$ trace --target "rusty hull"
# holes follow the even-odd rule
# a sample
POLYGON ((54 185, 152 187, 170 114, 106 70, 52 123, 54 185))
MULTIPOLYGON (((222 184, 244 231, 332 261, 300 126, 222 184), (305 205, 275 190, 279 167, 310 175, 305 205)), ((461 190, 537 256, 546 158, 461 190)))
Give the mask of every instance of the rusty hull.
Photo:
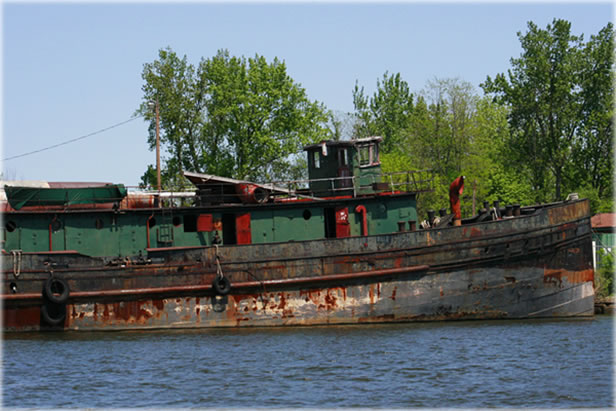
POLYGON ((14 256, 4 254, 3 261, 3 330, 10 331, 53 329, 90 330, 263 326, 287 326, 417 321, 592 316, 594 300, 590 220, 588 202, 584 200, 540 208, 532 215, 457 227, 373 236, 271 244, 152 249, 145 261, 116 261, 65 252, 23 254, 20 275, 14 276, 14 256), (41 308, 46 304, 41 292, 44 282, 52 275, 68 281, 70 292, 64 322, 53 328, 42 320, 41 308), (211 284, 216 275, 217 256, 223 273, 232 282, 230 295, 215 295, 211 284))

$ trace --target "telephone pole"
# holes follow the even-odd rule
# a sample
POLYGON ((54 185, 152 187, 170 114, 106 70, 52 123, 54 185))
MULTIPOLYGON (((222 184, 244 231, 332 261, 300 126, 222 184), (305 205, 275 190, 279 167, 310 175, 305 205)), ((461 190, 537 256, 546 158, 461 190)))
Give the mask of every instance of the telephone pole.
POLYGON ((161 189, 161 180, 160 157, 160 138, 159 115, 159 103, 157 98, 154 102, 149 102, 148 105, 151 109, 153 107, 155 111, 156 141, 156 158, 157 180, 157 189, 160 193, 161 189))
POLYGON ((157 99, 155 105, 156 127, 156 156, 157 178, 157 187, 158 191, 161 191, 161 179, 160 158, 160 140, 159 131, 160 133, 159 126, 159 104, 157 99))

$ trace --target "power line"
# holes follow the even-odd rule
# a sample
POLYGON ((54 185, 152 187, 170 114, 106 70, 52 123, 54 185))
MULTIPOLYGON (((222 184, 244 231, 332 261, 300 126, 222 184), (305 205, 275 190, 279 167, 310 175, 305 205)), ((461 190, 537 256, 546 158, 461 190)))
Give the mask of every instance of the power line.
POLYGON ((6 158, 3 159, 3 161, 8 161, 14 159, 23 157, 41 152, 55 148, 60 146, 69 144, 104 132, 109 130, 120 126, 130 122, 138 118, 144 117, 141 115, 137 115, 127 120, 99 130, 67 141, 37 150, 6 158))

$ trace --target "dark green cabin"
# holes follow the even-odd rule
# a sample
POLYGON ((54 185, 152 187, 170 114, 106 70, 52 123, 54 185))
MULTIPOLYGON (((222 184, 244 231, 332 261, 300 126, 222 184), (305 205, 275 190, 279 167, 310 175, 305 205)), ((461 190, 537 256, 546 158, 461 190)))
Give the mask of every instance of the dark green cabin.
POLYGON ((324 141, 318 144, 308 146, 304 148, 308 155, 308 167, 310 183, 310 189, 314 195, 320 197, 371 194, 379 190, 379 183, 381 183, 381 171, 379 153, 379 144, 382 139, 381 137, 369 137, 360 139, 345 141, 324 141))

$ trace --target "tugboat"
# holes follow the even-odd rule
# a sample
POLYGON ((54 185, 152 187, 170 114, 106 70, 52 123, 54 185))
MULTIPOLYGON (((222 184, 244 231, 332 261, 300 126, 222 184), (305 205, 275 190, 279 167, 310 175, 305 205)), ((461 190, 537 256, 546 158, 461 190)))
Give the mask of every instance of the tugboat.
POLYGON ((572 198, 562 202, 522 207, 485 204, 478 215, 461 220, 458 195, 464 189, 462 176, 449 187, 452 212, 431 213, 421 222, 416 207, 417 196, 433 188, 429 172, 422 171, 382 174, 379 157, 380 136, 346 141, 328 141, 306 147, 309 180, 266 184, 188 172, 183 174, 196 188, 191 192, 132 191, 121 185, 101 183, 38 183, 3 182, 6 195, 2 236, 2 330, 7 331, 57 330, 99 330, 279 326, 485 319, 509 319, 593 316, 594 298, 589 201, 572 198))

